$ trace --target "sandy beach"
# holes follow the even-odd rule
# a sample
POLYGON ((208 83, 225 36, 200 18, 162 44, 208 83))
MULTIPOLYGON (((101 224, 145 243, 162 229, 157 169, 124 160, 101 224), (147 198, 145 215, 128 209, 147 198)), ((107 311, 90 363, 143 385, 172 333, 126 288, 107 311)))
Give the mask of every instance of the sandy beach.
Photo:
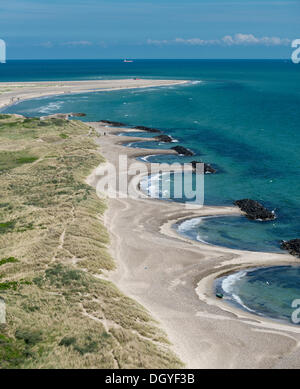
POLYGON ((105 91, 150 87, 176 85, 185 83, 188 81, 172 80, 162 80, 140 79, 118 79, 114 80, 98 80, 76 81, 60 81, 38 82, 0 82, 0 109, 8 105, 14 104, 24 100, 28 100, 47 96, 90 92, 105 91))
MULTIPOLYGON (((188 209, 182 204, 143 197, 138 199, 124 198, 108 198, 109 207, 105 214, 105 224, 111 236, 110 250, 118 265, 117 271, 105 274, 111 280, 125 293, 143 304, 159 322, 167 333, 175 351, 188 368, 299 368, 300 344, 300 329, 295 326, 284 324, 240 310, 215 297, 213 289, 213 282, 216 277, 237 270, 258 266, 265 266, 297 263, 295 258, 287 254, 261 253, 228 249, 189 240, 179 235, 171 226, 178 221, 195 216, 224 215, 232 215, 240 212, 236 207, 208 207, 188 209)), ((101 153, 107 161, 117 166, 119 154, 126 154, 131 161, 145 155, 174 152, 169 150, 138 149, 126 147, 122 144, 132 141, 145 140, 145 138, 131 138, 115 135, 129 130, 104 126, 99 123, 89 123, 97 130, 100 136, 97 141, 101 153)), ((90 185, 97 186, 106 165, 100 165, 88 178, 90 185)))
MULTIPOLYGON (((145 195, 138 198, 108 198, 108 209, 105 214, 105 225, 110 234, 111 240, 110 251, 117 264, 117 270, 105 273, 105 278, 112 281, 127 295, 135 299, 148 309, 151 314, 166 332, 173 345, 173 349, 188 368, 299 368, 300 347, 300 329, 295 326, 284 324, 248 313, 238 309, 215 297, 213 287, 213 280, 217 277, 230 272, 251 267, 299 263, 295 258, 287 254, 261 253, 228 249, 186 239, 178 234, 171 226, 176 222, 193 217, 219 215, 233 215, 241 213, 236 207, 208 207, 187 209, 184 204, 147 198, 145 195)), ((53 95, 172 85, 181 84, 187 81, 157 80, 102 80, 98 81, 8 83, 0 83, 0 108, 24 100, 53 95)), ((148 140, 144 138, 134 137, 119 136, 120 132, 133 131, 127 128, 110 127, 98 122, 90 122, 89 125, 95 128, 99 135, 96 141, 99 146, 99 151, 107 161, 117 167, 119 155, 125 153, 132 163, 139 157, 156 154, 177 154, 174 150, 132 148, 123 146, 125 143, 148 140)), ((86 180, 96 188, 106 168, 106 164, 101 164, 86 180)), ((138 181, 128 182, 133 185, 135 191, 139 192, 138 181)))

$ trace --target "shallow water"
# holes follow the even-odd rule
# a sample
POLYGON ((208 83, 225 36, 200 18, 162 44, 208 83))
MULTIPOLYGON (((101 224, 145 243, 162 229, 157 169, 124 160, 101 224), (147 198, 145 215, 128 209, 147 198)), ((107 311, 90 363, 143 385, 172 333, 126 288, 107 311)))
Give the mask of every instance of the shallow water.
POLYGON ((224 300, 236 306, 252 313, 277 319, 287 321, 291 323, 296 324, 292 319, 292 314, 297 307, 292 308, 292 302, 296 299, 300 299, 300 266, 277 266, 273 267, 268 267, 251 269, 234 273, 228 276, 219 278, 215 282, 215 292, 224 294, 224 300))
POLYGON ((242 216, 219 216, 215 217, 202 217, 190 219, 176 224, 174 227, 176 231, 189 238, 198 241, 234 249, 265 252, 285 252, 280 249, 280 243, 276 239, 276 221, 262 222, 251 221, 242 216))

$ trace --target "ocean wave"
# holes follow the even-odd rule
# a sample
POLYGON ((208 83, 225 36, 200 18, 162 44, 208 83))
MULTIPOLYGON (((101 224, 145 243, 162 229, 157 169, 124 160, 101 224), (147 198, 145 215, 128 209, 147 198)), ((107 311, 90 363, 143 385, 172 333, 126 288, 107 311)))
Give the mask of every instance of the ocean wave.
POLYGON ((140 160, 146 162, 150 162, 147 160, 151 157, 153 157, 157 155, 155 154, 151 155, 144 156, 139 158, 140 160))
POLYGON ((232 274, 224 278, 222 282, 222 289, 223 289, 225 293, 233 295, 234 287, 234 285, 244 277, 246 276, 247 272, 245 271, 239 271, 239 272, 232 274))
POLYGON ((232 294, 232 298, 240 305, 245 309, 249 311, 254 313, 259 314, 258 312, 248 307, 238 295, 234 294, 232 294))
POLYGON ((198 226, 202 223, 203 219, 202 217, 197 217, 199 218, 194 218, 186 220, 179 224, 177 230, 182 233, 187 232, 194 228, 198 226))
POLYGON ((159 173, 153 175, 144 177, 140 182, 140 187, 143 191, 148 193, 151 197, 156 196, 158 193, 159 187, 159 183, 161 178, 161 174, 159 173))
POLYGON ((259 313, 252 309, 248 307, 237 293, 236 289, 235 291, 235 286, 237 282, 238 282, 247 275, 247 271, 243 270, 236 273, 230 275, 226 277, 222 280, 222 285, 221 285, 224 292, 235 302, 241 306, 246 310, 253 313, 259 314, 259 313))

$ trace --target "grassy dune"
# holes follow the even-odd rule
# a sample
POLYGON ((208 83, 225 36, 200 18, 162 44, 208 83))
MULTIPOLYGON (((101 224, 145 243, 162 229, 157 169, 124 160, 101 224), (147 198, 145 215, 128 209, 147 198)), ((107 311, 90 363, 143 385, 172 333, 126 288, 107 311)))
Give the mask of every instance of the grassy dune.
POLYGON ((0 115, 0 296, 6 300, 7 324, 0 326, 0 368, 158 368, 181 367, 181 363, 171 351, 165 335, 142 306, 125 296, 111 283, 101 278, 102 271, 114 269, 114 263, 107 250, 108 235, 101 221, 106 204, 96 196, 95 190, 85 183, 85 178, 102 160, 92 139, 97 135, 86 125, 77 121, 67 121, 60 119, 26 119, 16 116, 0 115))

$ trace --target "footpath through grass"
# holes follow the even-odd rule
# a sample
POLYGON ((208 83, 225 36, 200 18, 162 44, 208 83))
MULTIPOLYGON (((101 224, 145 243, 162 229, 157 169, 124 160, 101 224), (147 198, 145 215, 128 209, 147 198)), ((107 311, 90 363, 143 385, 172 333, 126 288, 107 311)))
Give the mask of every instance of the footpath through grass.
POLYGON ((181 363, 171 351, 165 335, 144 308, 131 299, 125 296, 112 284, 98 277, 104 270, 114 270, 115 265, 107 250, 109 237, 101 221, 106 204, 97 197, 94 189, 85 183, 86 176, 102 161, 93 139, 96 135, 87 125, 78 121, 67 121, 60 119, 26 119, 15 116, 0 115, 0 297, 5 298, 7 314, 7 325, 0 325, 0 368, 172 368, 181 367, 181 363))

